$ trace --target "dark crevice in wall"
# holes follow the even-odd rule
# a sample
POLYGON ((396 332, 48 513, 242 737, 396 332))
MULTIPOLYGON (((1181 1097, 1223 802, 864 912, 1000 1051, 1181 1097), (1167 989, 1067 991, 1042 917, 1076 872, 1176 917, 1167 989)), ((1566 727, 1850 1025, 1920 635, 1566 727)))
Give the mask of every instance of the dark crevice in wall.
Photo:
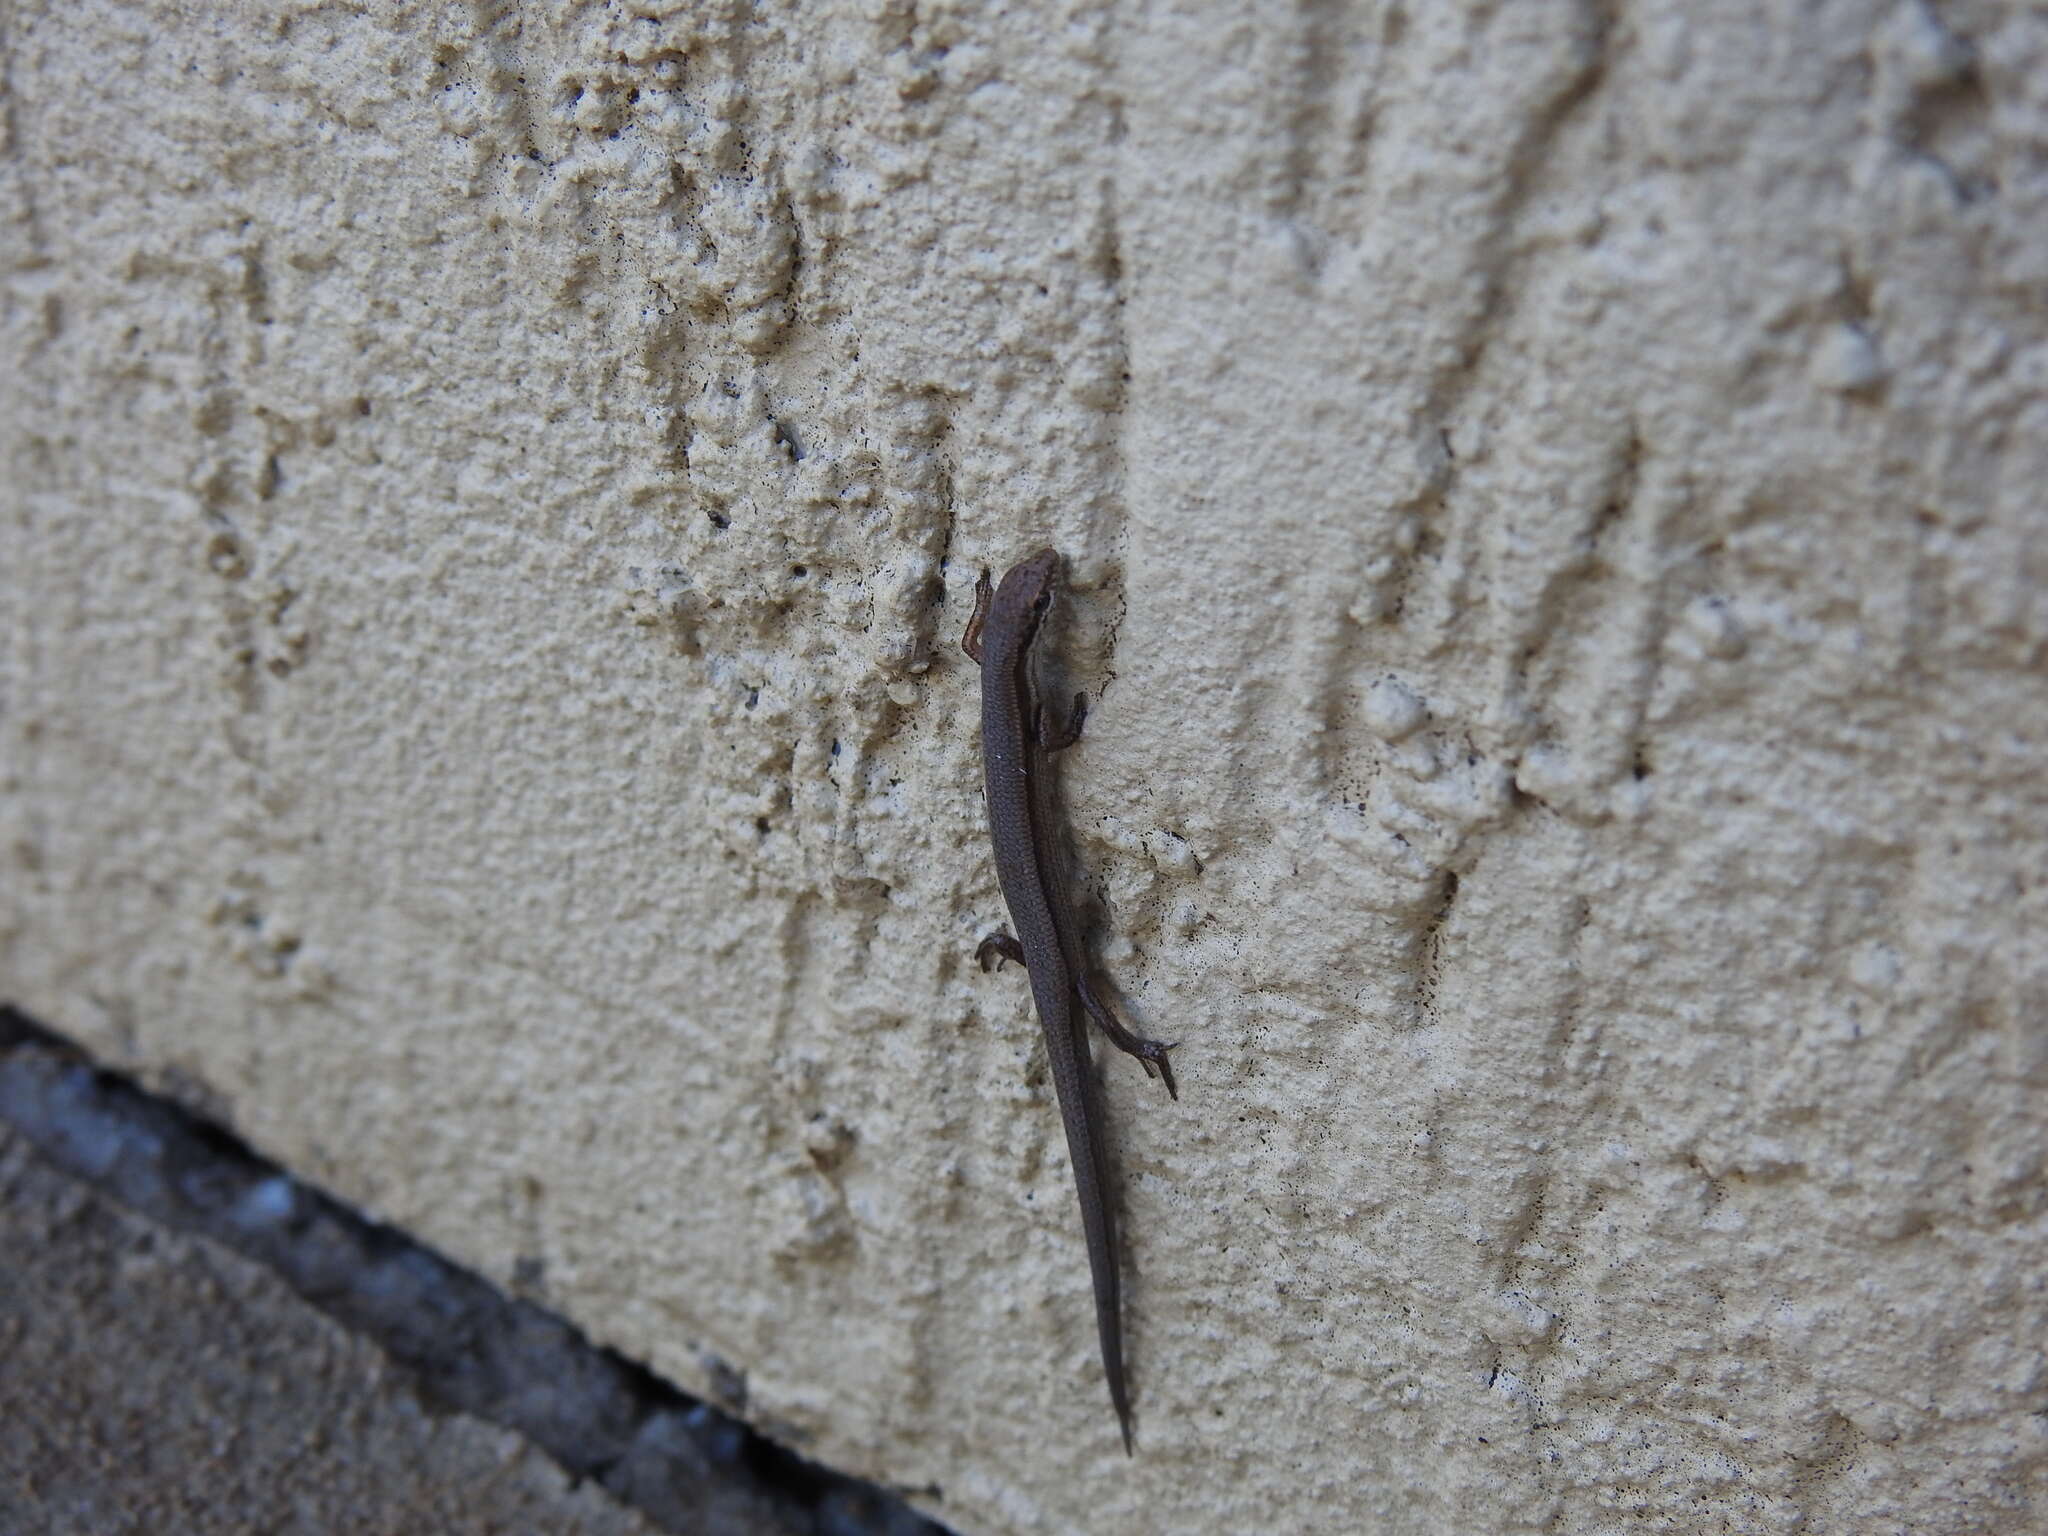
POLYGON ((611 1351, 595 1346, 563 1319, 500 1291, 391 1229, 368 1221, 256 1155, 229 1133, 95 1065, 83 1051, 13 1009, 0 1004, 0 1112, 49 1162, 161 1224, 208 1238, 268 1267, 311 1304, 380 1347, 408 1371, 424 1396, 522 1433, 575 1477, 595 1481, 665 1530, 692 1533, 790 1533, 794 1536, 946 1536, 894 1493, 820 1467, 611 1351))

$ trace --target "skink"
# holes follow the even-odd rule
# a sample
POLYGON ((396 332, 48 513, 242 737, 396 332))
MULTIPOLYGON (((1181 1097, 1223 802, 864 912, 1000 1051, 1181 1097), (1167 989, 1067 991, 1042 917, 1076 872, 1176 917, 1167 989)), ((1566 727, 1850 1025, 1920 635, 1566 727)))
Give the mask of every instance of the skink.
POLYGON ((996 955, 1024 964, 1041 1024, 1073 1167, 1091 1269, 1100 1350, 1127 1455, 1132 1451, 1131 1419, 1122 1348, 1120 1258, 1102 1109, 1076 1001, 1116 1048, 1133 1055, 1178 1098, 1167 1045, 1127 1031, 1095 989, 1083 953, 1053 807, 1050 756, 1077 740, 1086 709, 1079 694, 1065 723, 1054 724, 1033 676, 1033 648, 1055 596, 1061 557, 1047 547, 1011 568, 993 593, 985 570, 976 587, 976 606, 961 643, 982 669, 981 718, 986 801, 998 880, 1016 935, 994 934, 983 940, 976 954, 985 970, 996 955))

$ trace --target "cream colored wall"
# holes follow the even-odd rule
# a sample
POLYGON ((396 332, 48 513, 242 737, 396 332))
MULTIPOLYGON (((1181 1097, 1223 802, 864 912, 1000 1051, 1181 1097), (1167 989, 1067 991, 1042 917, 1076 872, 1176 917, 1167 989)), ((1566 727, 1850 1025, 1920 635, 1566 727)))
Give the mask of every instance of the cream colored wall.
POLYGON ((2027 4, 1282 5, 562 4, 550 7, 21 4, 6 22, 5 597, 0 995, 214 1113, 307 1177, 534 1296, 696 1393, 746 1380, 745 1413, 816 1458, 911 1489, 960 1531, 2016 1531, 2044 1489, 2048 1138, 2048 558, 2048 21, 2027 4), (1125 1464, 1102 1386, 1066 1156, 1022 978, 968 961, 1001 912, 983 839, 972 668, 957 651, 975 574, 1050 540, 1074 558, 1068 665, 1097 706, 1063 770, 1078 850, 1109 917, 1104 960, 1142 1031, 1182 1041, 1178 1105, 1120 1059, 1104 1064, 1125 1176, 1139 1457, 1125 1464))

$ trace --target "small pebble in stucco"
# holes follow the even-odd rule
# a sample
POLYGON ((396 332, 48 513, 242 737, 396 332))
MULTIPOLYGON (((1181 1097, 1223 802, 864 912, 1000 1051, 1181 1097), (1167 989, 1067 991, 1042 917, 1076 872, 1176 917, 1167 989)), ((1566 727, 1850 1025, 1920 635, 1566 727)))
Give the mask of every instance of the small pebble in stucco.
POLYGON ((1740 626, 1724 602, 1713 598, 1699 598, 1688 605, 1685 614, 1686 626, 1705 654, 1716 659, 1732 659, 1741 655, 1746 643, 1740 626))
POLYGON ((1856 393, 1872 389, 1884 380, 1886 371, 1875 343, 1860 327, 1840 323, 1821 338, 1810 360, 1810 375, 1821 387, 1843 394, 1856 393))
POLYGON ((1384 678, 1375 682, 1367 692, 1364 710, 1364 723, 1377 736, 1389 743, 1400 742, 1414 733, 1425 721, 1427 712, 1421 700, 1413 691, 1397 680, 1384 678))

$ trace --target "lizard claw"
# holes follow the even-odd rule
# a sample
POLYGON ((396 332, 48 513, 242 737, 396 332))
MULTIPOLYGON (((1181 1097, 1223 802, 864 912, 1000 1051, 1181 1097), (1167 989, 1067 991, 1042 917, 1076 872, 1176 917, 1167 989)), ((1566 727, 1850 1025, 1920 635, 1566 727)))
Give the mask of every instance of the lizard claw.
POLYGON ((1139 1058, 1149 1077, 1154 1075, 1155 1064, 1157 1068, 1156 1075, 1162 1078, 1171 1098, 1177 1102, 1178 1097, 1177 1086, 1171 1066, 1169 1054, 1178 1045, 1167 1045, 1148 1040, 1139 1058))

